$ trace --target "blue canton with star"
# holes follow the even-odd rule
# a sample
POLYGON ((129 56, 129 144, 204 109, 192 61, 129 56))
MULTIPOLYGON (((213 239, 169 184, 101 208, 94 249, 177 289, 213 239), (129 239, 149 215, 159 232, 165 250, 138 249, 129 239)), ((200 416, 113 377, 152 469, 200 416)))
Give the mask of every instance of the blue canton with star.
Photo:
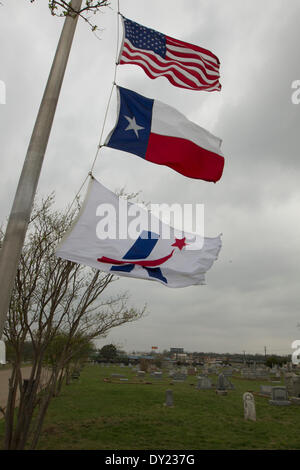
POLYGON ((117 88, 119 95, 119 116, 115 127, 109 135, 105 144, 107 146, 140 156, 140 157, 145 159, 151 128, 153 104, 154 100, 143 96, 131 90, 118 86, 117 88))
POLYGON ((133 46, 137 48, 146 50, 150 50, 154 52, 163 58, 165 58, 166 52, 166 40, 165 35, 152 29, 143 26, 128 19, 124 18, 125 32, 125 37, 130 41, 133 46))

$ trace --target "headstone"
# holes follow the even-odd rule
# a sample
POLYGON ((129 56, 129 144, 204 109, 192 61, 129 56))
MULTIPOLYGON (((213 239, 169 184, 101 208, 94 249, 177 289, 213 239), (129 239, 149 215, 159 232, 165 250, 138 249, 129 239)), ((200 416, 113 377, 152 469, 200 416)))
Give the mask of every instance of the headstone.
POLYGON ((254 398, 253 394, 249 392, 247 392, 243 394, 244 412, 244 417, 247 421, 248 420, 256 421, 256 412, 254 398))
POLYGON ((226 376, 222 373, 220 375, 219 373, 217 384, 217 390, 225 390, 234 389, 234 386, 226 376))
POLYGON ((260 393, 266 395, 271 396, 271 392, 273 387, 268 385, 260 385, 260 393))
POLYGON ((144 377, 145 375, 145 371, 142 371, 138 370, 137 372, 137 376, 140 377, 144 377))
POLYGON ((255 374, 256 374, 256 378, 267 378, 269 377, 269 373, 268 370, 260 368, 261 369, 256 369, 255 374))
POLYGON ((209 378, 204 376, 205 377, 199 377, 198 380, 197 386, 196 386, 198 390, 205 390, 210 389, 212 388, 212 384, 210 379, 209 378))
POLYGON ((153 371, 153 376, 157 379, 162 379, 163 375, 164 374, 160 371, 155 371, 154 373, 153 371))
POLYGON ((223 374, 221 374, 223 373, 219 374, 217 382, 217 390, 226 390, 225 383, 225 378, 223 374))
POLYGON ((274 382, 281 382, 281 374, 278 372, 276 372, 274 378, 273 376, 271 381, 274 382))
POLYGON ((290 400, 292 403, 293 404, 298 405, 299 407, 300 403, 300 398, 296 397, 291 397, 290 400))
POLYGON ((225 378, 223 374, 219 374, 217 382, 216 393, 220 395, 227 395, 227 392, 225 384, 225 378))
POLYGON ((186 379, 186 375, 179 372, 178 372, 174 374, 172 380, 175 382, 184 382, 186 379))
POLYGON ((256 378, 256 374, 257 372, 253 370, 247 369, 242 369, 241 374, 242 377, 248 379, 254 379, 256 378))
POLYGON ((6 363, 6 349, 4 341, 0 340, 0 364, 5 365, 6 363))
POLYGON ((80 376, 80 371, 77 369, 76 369, 72 372, 71 377, 73 380, 78 380, 80 376))
POLYGON ((171 390, 167 390, 166 393, 166 399, 165 406, 172 407, 174 406, 173 401, 173 391, 171 390))
POLYGON ((110 377, 115 378, 125 378, 126 376, 122 374, 114 373, 110 375, 112 376, 110 377))
POLYGON ((23 388, 24 392, 26 392, 30 384, 30 392, 34 386, 36 382, 36 381, 34 378, 31 382, 30 379, 23 379, 23 388))
POLYGON ((286 374, 285 377, 285 385, 286 385, 289 396, 295 397, 298 398, 300 397, 300 376, 298 376, 295 374, 286 374))
POLYGON ((271 396, 271 400, 269 400, 269 403, 273 405, 283 406, 287 406, 291 404, 291 403, 288 399, 288 393, 286 387, 280 387, 274 386, 276 387, 272 387, 271 396))
POLYGON ((229 390, 234 390, 235 388, 233 384, 229 379, 229 378, 225 376, 224 378, 225 384, 225 388, 229 390))

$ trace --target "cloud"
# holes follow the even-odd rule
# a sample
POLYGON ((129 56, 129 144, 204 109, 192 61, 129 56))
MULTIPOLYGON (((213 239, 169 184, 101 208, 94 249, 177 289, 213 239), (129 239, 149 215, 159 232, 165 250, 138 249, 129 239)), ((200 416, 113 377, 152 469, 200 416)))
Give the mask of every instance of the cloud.
MULTIPOLYGON (((101 149, 93 173, 111 190, 125 186, 130 193, 142 190, 141 199, 155 203, 205 203, 205 235, 213 237, 223 232, 223 246, 218 260, 207 275, 207 285, 174 290, 149 281, 121 279, 111 289, 130 291, 133 305, 148 304, 148 316, 138 322, 114 329, 105 341, 113 340, 126 346, 127 350, 149 350, 153 344, 163 349, 178 345, 188 350, 228 352, 275 350, 290 352, 290 342, 297 337, 299 258, 299 130, 300 107, 291 102, 291 83, 300 77, 298 58, 298 21, 300 6, 296 0, 246 0, 192 0, 181 2, 153 0, 150 7, 147 1, 133 0, 122 5, 122 13, 129 18, 157 30, 212 50, 221 60, 222 91, 218 93, 195 92, 172 87, 165 78, 150 80, 139 67, 119 66, 117 72, 117 83, 173 106, 200 125, 221 137, 226 163, 222 179, 216 184, 184 178, 170 169, 146 162, 135 156, 110 149, 101 149)), ((83 21, 78 24, 37 191, 43 196, 55 189, 60 208, 71 202, 87 174, 95 157, 114 76, 117 39, 117 22, 114 10, 106 9, 95 17, 102 29, 98 40, 83 21)), ((28 144, 63 22, 49 14, 46 3, 11 0, 1 8, 0 38, 2 45, 0 79, 5 81, 7 89, 7 105, 0 105, 1 127, 1 161, 0 212, 2 221, 9 213, 28 144)), ((114 124, 116 115, 116 96, 114 91, 103 138, 114 124)))

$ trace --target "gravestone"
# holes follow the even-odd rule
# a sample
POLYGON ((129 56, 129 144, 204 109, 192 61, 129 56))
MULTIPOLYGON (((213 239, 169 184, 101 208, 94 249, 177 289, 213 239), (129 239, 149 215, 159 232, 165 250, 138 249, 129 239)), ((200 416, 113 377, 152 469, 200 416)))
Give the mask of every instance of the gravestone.
POLYGON ((76 380, 78 380, 80 377, 80 370, 76 369, 72 372, 71 377, 71 379, 76 380))
POLYGON ((256 378, 261 378, 261 379, 265 378, 269 378, 269 374, 268 370, 260 368, 261 369, 256 369, 255 374, 256 374, 256 378))
POLYGON ((287 406, 291 404, 291 401, 288 400, 288 393, 286 387, 279 387, 274 386, 276 387, 272 387, 271 396, 271 400, 269 400, 269 403, 273 405, 282 406, 287 406))
POLYGON ((111 376, 113 378, 125 378, 126 376, 122 374, 114 373, 112 373, 111 376))
POLYGON ((285 382, 289 396, 299 398, 300 396, 300 376, 298 376, 295 374, 286 374, 285 378, 285 382))
POLYGON ((256 421, 256 412, 254 398, 253 394, 249 392, 247 392, 243 394, 244 412, 244 416, 245 420, 249 420, 256 421))
POLYGON ((266 395, 271 396, 271 392, 273 387, 268 385, 260 385, 260 393, 266 395))
POLYGON ((234 386, 226 376, 225 377, 223 373, 220 374, 219 373, 217 385, 217 390, 227 390, 234 389, 234 386))
POLYGON ((141 378, 145 376, 145 371, 138 370, 137 373, 137 377, 140 377, 141 378))
POLYGON ((0 364, 1 364, 5 365, 6 363, 6 349, 4 341, 0 340, 0 364))
POLYGON ((207 377, 199 377, 198 380, 197 386, 196 386, 198 390, 204 390, 211 389, 212 387, 212 385, 211 380, 207 377))
POLYGON ((175 382, 184 382, 186 379, 186 375, 179 372, 178 372, 174 374, 172 380, 175 382))
POLYGON ((300 398, 298 397, 290 397, 290 401, 294 404, 300 406, 300 398))
POLYGON ((275 372, 275 376, 272 377, 271 382, 281 382, 281 376, 280 372, 275 372))
POLYGON ((163 376, 162 372, 156 371, 155 371, 150 374, 150 375, 155 378, 158 379, 160 379, 161 380, 163 376))
POLYGON ((29 379, 23 379, 23 391, 26 392, 29 388, 30 385, 30 389, 29 391, 30 393, 33 388, 36 382, 36 381, 34 378, 32 381, 29 379))
POLYGON ((225 378, 223 374, 219 374, 217 382, 216 393, 220 395, 227 395, 227 392, 225 384, 225 378))
POLYGON ((219 374, 217 382, 217 389, 220 390, 226 390, 225 383, 225 378, 223 374, 221 374, 223 373, 219 374))
POLYGON ((166 399, 165 406, 172 407, 174 406, 173 399, 173 391, 171 390, 166 390, 166 399))
POLYGON ((225 376, 224 379, 225 384, 225 388, 229 390, 233 390, 235 388, 231 381, 228 379, 229 378, 225 376))
POLYGON ((246 369, 242 369, 241 374, 242 377, 248 379, 256 379, 256 374, 258 373, 254 370, 246 369))

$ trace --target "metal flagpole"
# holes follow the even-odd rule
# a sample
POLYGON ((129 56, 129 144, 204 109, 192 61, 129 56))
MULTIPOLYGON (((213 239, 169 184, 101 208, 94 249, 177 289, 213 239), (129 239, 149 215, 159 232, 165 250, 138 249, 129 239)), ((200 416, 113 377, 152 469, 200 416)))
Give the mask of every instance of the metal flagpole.
MULTIPOLYGON (((79 15, 66 17, 49 76, 39 110, 25 159, 14 200, 0 254, 0 340, 2 336, 18 266, 31 212, 42 165, 53 121, 63 79, 79 15)), ((71 7, 77 12, 81 9, 82 0, 72 0, 71 7)))

